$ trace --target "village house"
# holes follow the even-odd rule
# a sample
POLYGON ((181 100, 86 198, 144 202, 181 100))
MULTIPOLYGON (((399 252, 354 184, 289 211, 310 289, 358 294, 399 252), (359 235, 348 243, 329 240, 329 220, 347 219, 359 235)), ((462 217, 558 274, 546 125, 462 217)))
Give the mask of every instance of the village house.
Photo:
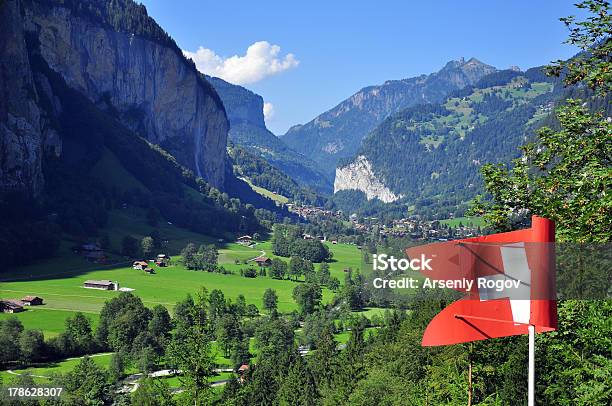
POLYGON ((156 258, 155 263, 158 266, 163 267, 167 266, 167 264, 170 260, 170 256, 169 256, 165 254, 158 254, 156 258))
POLYGON ((133 269, 138 270, 144 270, 148 268, 148 263, 145 261, 134 261, 133 264, 133 269))
POLYGON ((83 287, 86 288, 90 289, 107 290, 119 290, 119 283, 117 282, 113 282, 109 280, 87 280, 86 282, 85 280, 83 287))
POLYGON ((146 262, 148 261, 134 261, 134 263, 132 265, 132 269, 136 269, 138 271, 143 271, 149 267, 149 264, 146 262))
POLYGON ((21 301, 24 305, 29 306, 33 306, 42 305, 43 303, 43 299, 37 296, 32 296, 28 295, 21 299, 21 301))
POLYGON ((249 370, 250 369, 248 364, 242 364, 238 369, 239 380, 242 384, 244 382, 245 378, 244 376, 249 370))
POLYGON ((107 260, 104 252, 98 244, 90 243, 85 243, 75 249, 75 252, 79 253, 90 262, 94 262, 101 263, 107 260))
POLYGON ((3 299, 5 300, 0 300, 0 312, 7 313, 16 313, 24 311, 23 303, 20 301, 12 299, 3 299))
POLYGON ((270 258, 266 257, 258 257, 254 259, 254 263, 255 262, 261 267, 265 267, 270 266, 272 262, 270 258))
POLYGON ((236 241, 238 244, 247 245, 253 244, 252 243, 252 237, 248 235, 243 235, 245 236, 238 237, 236 241))

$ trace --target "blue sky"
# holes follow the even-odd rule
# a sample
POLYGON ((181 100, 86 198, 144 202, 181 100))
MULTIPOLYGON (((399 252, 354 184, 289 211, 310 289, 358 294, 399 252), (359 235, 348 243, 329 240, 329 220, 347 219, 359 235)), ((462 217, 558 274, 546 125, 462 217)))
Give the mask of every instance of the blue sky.
POLYGON ((572 1, 560 0, 466 1, 332 1, 305 0, 301 1, 190 1, 145 0, 149 12, 183 49, 194 53, 198 66, 237 82, 263 96, 271 111, 266 120, 269 128, 276 134, 283 134, 291 125, 305 123, 365 86, 437 71, 450 59, 474 57, 502 69, 515 64, 524 69, 573 55, 577 49, 561 43, 567 38, 567 30, 558 17, 578 14, 572 1))

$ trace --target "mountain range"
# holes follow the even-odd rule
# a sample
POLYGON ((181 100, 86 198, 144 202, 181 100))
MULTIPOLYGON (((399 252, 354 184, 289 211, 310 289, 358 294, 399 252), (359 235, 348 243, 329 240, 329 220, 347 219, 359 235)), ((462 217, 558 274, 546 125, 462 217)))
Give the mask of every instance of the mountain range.
MULTIPOLYGON (((34 196, 49 193, 47 181, 66 173, 84 178, 101 159, 118 164, 144 185, 147 193, 159 194, 160 184, 176 198, 187 188, 205 190, 211 187, 262 207, 274 209, 275 205, 255 193, 241 179, 303 201, 322 201, 308 188, 340 197, 352 192, 352 203, 375 200, 415 207, 432 206, 423 202, 436 201, 438 205, 456 206, 470 199, 480 190, 479 167, 486 162, 506 162, 519 154, 517 149, 549 113, 562 90, 536 68, 522 72, 517 69, 499 70, 474 58, 450 61, 438 72, 366 87, 306 124, 294 126, 283 136, 278 138, 265 127, 262 97, 243 87, 201 74, 168 34, 148 16, 145 7, 130 0, 100 2, 93 0, 8 0, 3 3, 0 16, 0 63, 3 73, 0 86, 0 191, 24 191, 34 196), (155 171, 169 166, 163 177, 155 171), (228 140, 233 144, 228 157, 228 140)), ((177 209, 158 201, 156 208, 170 215, 177 209)))
POLYGON ((441 101, 451 92, 475 83, 484 76, 497 70, 496 69, 473 58, 466 61, 462 58, 448 63, 439 71, 434 73, 401 80, 390 80, 381 85, 365 87, 330 110, 318 116, 306 124, 291 127, 282 139, 290 148, 309 157, 319 164, 329 179, 334 179, 336 166, 344 158, 352 157, 359 148, 365 136, 390 115, 413 105, 424 103, 436 103, 441 101))

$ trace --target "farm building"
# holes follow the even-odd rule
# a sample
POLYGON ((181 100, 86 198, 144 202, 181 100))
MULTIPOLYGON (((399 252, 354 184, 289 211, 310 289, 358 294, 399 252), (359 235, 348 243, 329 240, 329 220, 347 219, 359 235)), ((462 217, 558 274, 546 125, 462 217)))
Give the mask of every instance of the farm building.
POLYGON ((21 299, 21 302, 25 305, 34 306, 43 304, 43 299, 37 296, 32 296, 28 295, 21 299))
POLYGON ((243 235, 245 236, 238 237, 236 241, 237 243, 245 245, 250 245, 252 242, 252 237, 248 235, 243 235))
POLYGON ((104 290, 119 290, 119 286, 118 282, 113 282, 109 280, 88 280, 84 282, 84 288, 104 290))
POLYGON ((272 262, 270 258, 266 257, 258 257, 254 259, 254 263, 255 261, 259 266, 263 267, 271 265, 272 262))
POLYGON ((16 313, 24 311, 23 303, 21 301, 10 299, 6 299, 4 300, 0 300, 0 312, 7 313, 16 313))
POLYGON ((155 262, 156 265, 161 267, 165 267, 169 263, 171 259, 170 256, 169 256, 165 254, 158 254, 156 259, 155 262))
POLYGON ((248 372, 250 368, 248 364, 243 364, 238 368, 239 380, 240 382, 244 382, 245 378, 244 374, 245 375, 248 372))
POLYGON ((138 270, 144 270, 148 267, 148 263, 145 261, 135 261, 133 264, 133 269, 138 270))

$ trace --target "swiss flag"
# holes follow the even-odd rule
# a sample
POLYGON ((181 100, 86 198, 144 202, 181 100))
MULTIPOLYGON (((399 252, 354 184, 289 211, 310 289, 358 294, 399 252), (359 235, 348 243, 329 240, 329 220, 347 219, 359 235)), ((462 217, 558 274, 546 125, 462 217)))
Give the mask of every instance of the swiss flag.
POLYGON ((431 280, 446 281, 472 281, 471 289, 462 284, 455 289, 467 295, 443 309, 429 324, 425 331, 422 342, 423 346, 446 345, 528 333, 528 325, 534 325, 536 332, 553 331, 557 326, 554 239, 555 234, 553 221, 533 215, 532 227, 528 229, 408 248, 406 253, 410 259, 424 254, 430 261, 430 269, 421 272, 431 280))

